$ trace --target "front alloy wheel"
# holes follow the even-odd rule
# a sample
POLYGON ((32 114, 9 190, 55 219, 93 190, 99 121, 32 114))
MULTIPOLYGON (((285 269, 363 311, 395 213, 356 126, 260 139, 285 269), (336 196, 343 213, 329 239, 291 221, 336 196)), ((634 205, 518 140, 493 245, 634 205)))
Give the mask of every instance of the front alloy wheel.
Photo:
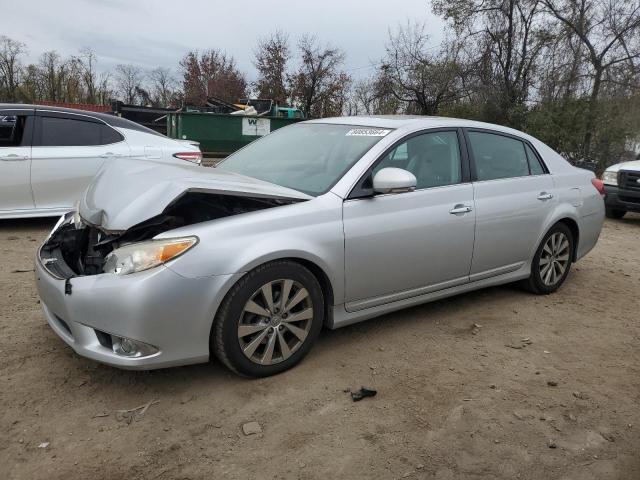
POLYGON ((324 316, 324 300, 322 290, 316 277, 305 267, 294 261, 283 260, 267 263, 244 275, 228 293, 218 311, 211 334, 211 350, 217 358, 232 370, 245 376, 262 377, 279 373, 297 364, 310 350, 322 327, 324 316))
POLYGON ((302 284, 291 279, 278 279, 267 283, 253 293, 250 299, 246 302, 238 324, 238 337, 242 351, 247 358, 253 362, 262 365, 272 365, 286 360, 301 347, 308 335, 313 321, 313 304, 310 294, 302 284))

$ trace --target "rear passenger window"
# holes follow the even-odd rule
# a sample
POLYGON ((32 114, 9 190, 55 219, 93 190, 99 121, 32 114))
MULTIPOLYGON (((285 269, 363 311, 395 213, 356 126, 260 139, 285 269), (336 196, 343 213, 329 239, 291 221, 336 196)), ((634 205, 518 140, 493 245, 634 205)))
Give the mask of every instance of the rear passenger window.
POLYGON ((117 143, 124 140, 123 136, 118 132, 112 128, 107 125, 103 124, 101 126, 101 144, 104 145, 115 143, 117 143))
POLYGON ((478 180, 489 180, 525 176, 529 175, 529 167, 524 143, 518 140, 497 134, 470 131, 468 134, 469 140, 475 163, 478 180))
POLYGON ((545 171, 540 162, 538 157, 529 145, 525 144, 525 148, 527 156, 529 163, 531 175, 541 175, 545 173, 545 171))
POLYGON ((43 116, 41 119, 41 127, 40 146, 91 146, 104 145, 121 141, 122 139, 121 135, 110 127, 101 123, 67 118, 49 117, 43 116))

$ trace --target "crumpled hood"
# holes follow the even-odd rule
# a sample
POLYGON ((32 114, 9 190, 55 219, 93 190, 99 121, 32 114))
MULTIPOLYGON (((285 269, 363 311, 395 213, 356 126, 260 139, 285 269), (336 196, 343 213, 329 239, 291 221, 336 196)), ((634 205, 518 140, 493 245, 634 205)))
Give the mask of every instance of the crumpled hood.
POLYGON ((139 223, 162 213, 166 207, 186 192, 198 192, 261 198, 277 198, 307 200, 313 198, 301 192, 252 178, 216 169, 191 165, 169 165, 152 162, 121 159, 110 162, 100 170, 85 192, 80 202, 79 211, 82 218, 91 224, 113 232, 126 230, 139 223))
POLYGON ((617 172, 622 169, 627 169, 635 171, 640 171, 640 160, 632 160, 634 161, 629 161, 613 165, 607 168, 606 171, 613 172, 617 172))

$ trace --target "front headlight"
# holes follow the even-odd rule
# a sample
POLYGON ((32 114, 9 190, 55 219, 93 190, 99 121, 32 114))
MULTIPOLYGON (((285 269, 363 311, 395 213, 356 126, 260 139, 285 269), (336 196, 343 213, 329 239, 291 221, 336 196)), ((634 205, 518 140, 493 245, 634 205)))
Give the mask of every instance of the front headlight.
POLYGON ((184 253, 198 243, 198 238, 194 236, 188 237, 154 240, 126 245, 111 252, 105 259, 104 272, 122 275, 138 272, 153 268, 169 261, 184 253))
POLYGON ((602 176, 602 180, 605 184, 617 186, 618 185, 617 172, 609 171, 605 171, 602 176))

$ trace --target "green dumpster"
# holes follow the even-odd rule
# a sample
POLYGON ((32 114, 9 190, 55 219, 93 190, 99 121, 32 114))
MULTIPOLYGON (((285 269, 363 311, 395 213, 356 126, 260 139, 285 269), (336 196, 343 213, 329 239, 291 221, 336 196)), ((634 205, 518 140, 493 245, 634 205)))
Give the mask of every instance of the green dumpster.
POLYGON ((167 135, 172 138, 193 140, 200 143, 200 148, 204 156, 218 158, 225 157, 253 141, 277 129, 302 120, 301 118, 287 118, 268 116, 251 116, 194 112, 173 112, 168 114, 167 121, 167 135))

